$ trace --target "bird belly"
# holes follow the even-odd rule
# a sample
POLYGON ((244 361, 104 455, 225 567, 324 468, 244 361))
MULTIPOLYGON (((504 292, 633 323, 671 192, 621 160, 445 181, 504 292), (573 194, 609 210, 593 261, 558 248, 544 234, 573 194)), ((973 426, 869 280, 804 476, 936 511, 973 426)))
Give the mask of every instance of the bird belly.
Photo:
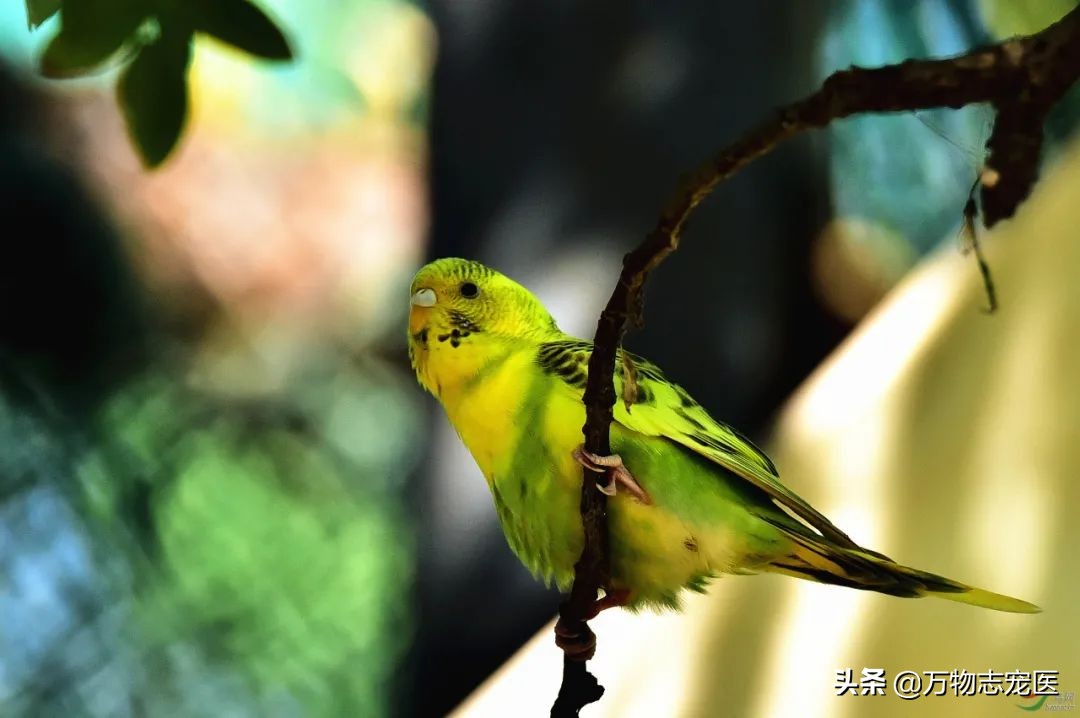
POLYGON ((723 526, 693 526, 667 508, 641 504, 627 496, 616 496, 609 510, 610 542, 610 558, 613 588, 629 588, 632 601, 631 607, 678 608, 680 591, 686 589, 702 592, 711 578, 723 573, 745 572, 753 553, 741 539, 723 526))
MULTIPOLYGON (((624 492, 608 500, 611 589, 629 589, 633 607, 677 608, 682 589, 702 591, 710 579, 723 572, 750 572, 756 561, 753 545, 727 526, 693 526, 666 507, 642 504, 624 492)), ((492 484, 499 519, 511 549, 534 575, 566 591, 572 583, 574 565, 580 555, 583 539, 579 506, 582 470, 574 461, 543 477, 536 473, 522 482, 512 473, 492 484)))
MULTIPOLYGON (((571 454, 582 442, 584 411, 580 401, 554 391, 549 378, 536 372, 526 373, 511 360, 502 371, 494 373, 448 413, 487 479, 501 526, 511 549, 534 575, 565 590, 570 587, 583 542, 580 508, 582 469, 571 454)), ((681 589, 702 590, 709 578, 723 572, 752 572, 770 550, 768 544, 775 530, 747 511, 734 490, 713 474, 709 464, 661 438, 642 436, 615 423, 611 429, 612 446, 653 499, 651 504, 641 504, 624 491, 609 500, 609 523, 611 588, 629 588, 633 607, 676 607, 681 589)))
MULTIPOLYGON (((627 466, 653 498, 652 504, 640 503, 625 491, 608 500, 611 588, 629 588, 633 607, 676 608, 682 589, 703 590, 710 578, 722 573, 751 573, 778 549, 773 544, 774 529, 746 510, 735 496, 726 495, 723 480, 708 474, 688 475, 687 468, 700 469, 702 463, 680 450, 671 450, 667 441, 633 435, 615 424, 612 428, 613 449, 622 453, 627 466)), ((580 511, 582 468, 570 455, 581 442, 580 427, 584 417, 577 415, 527 427, 517 445, 515 464, 496 472, 491 483, 496 508, 509 545, 522 562, 536 575, 566 591, 572 583, 574 565, 580 555, 583 539, 580 511)))

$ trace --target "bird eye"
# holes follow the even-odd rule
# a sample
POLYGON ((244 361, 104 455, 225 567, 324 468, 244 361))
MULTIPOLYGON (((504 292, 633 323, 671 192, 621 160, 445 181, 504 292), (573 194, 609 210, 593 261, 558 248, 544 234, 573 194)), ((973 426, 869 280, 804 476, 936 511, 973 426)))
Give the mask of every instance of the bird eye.
POLYGON ((465 282, 460 287, 460 294, 466 298, 474 298, 479 294, 479 289, 475 283, 469 282, 465 282))

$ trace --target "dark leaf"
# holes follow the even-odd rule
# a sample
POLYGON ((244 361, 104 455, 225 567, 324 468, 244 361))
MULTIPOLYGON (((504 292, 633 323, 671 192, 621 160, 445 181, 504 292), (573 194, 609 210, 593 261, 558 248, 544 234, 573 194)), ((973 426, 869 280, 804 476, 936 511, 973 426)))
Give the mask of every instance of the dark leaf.
POLYGON ((288 43, 281 30, 263 11, 247 0, 188 0, 181 11, 197 31, 203 32, 250 54, 270 60, 291 60, 293 55, 288 43))
POLYGON ((61 0, 26 0, 27 14, 29 29, 33 30, 47 20, 59 10, 61 5, 61 0))
POLYGON ((107 0, 100 2, 71 2, 61 10, 61 30, 52 40, 40 59, 40 69, 43 75, 53 78, 65 78, 84 74, 93 70, 114 54, 129 40, 146 16, 146 11, 138 0, 107 0))
POLYGON ((187 70, 190 59, 192 34, 190 30, 163 26, 161 36, 152 44, 145 46, 121 76, 117 89, 119 102, 124 114, 129 133, 147 167, 157 166, 165 159, 177 143, 186 120, 188 106, 187 87, 187 70))

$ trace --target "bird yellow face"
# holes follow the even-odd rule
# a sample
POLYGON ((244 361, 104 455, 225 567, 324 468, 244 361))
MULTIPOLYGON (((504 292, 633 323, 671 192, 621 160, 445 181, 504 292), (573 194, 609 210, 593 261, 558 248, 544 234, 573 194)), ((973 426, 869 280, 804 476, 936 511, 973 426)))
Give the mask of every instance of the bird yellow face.
POLYGON ((465 371, 475 362, 483 362, 483 353, 499 342, 523 340, 558 333, 558 328, 544 307, 531 292, 507 277, 479 263, 462 259, 448 258, 434 261, 419 270, 410 286, 409 351, 412 364, 422 382, 430 388, 441 368, 429 366, 431 362, 454 365, 454 372, 465 371), (444 359, 433 359, 437 353, 444 359))
POLYGON ((456 259, 443 259, 431 263, 422 268, 414 278, 410 290, 409 332, 412 343, 426 349, 432 331, 452 333, 456 329, 455 339, 467 338, 482 327, 481 321, 489 319, 498 298, 492 295, 494 271, 474 262, 456 259))

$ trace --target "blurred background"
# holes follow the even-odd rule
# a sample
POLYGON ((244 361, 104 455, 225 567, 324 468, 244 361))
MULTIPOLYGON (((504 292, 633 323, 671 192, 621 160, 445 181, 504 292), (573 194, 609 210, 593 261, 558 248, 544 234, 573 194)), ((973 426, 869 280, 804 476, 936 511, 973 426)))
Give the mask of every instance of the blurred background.
MULTIPOLYGON (((809 92, 835 69, 960 52, 978 43, 1042 28, 1073 7, 1074 0, 834 0, 818 3, 557 3, 370 0, 258 0, 294 48, 292 62, 262 61, 198 34, 187 76, 190 110, 177 147, 158 169, 143 168, 114 95, 123 57, 80 79, 48 81, 37 72, 40 55, 60 26, 56 15, 31 31, 22 1, 0 5, 0 208, 5 219, 0 258, 0 716, 438 716, 450 711, 552 617, 559 597, 535 583, 505 546, 483 479, 436 406, 416 385, 404 349, 407 284, 419 264, 452 254, 486 261, 537 291, 566 331, 588 337, 618 273, 620 256, 648 231, 679 177, 778 105, 809 92)), ((650 282, 646 325, 628 344, 661 365, 719 417, 764 440, 783 401, 924 256, 948 251, 975 282, 974 259, 959 256, 958 229, 992 119, 987 108, 856 119, 791 143, 726 184, 692 217, 685 245, 650 282)), ((1080 105, 1075 89, 1048 124, 1048 164, 1067 148, 1080 105)), ((980 385, 926 387, 942 403, 981 392, 980 385)), ((918 635, 893 638, 898 653, 917 657, 918 635)), ((1080 348, 1080 336, 1050 335, 1060 354, 1080 348)), ((792 485, 812 499, 813 464, 792 485)), ((976 324, 984 297, 972 290, 965 305, 976 324)), ((1033 548, 1049 556, 1067 545, 1042 542, 1033 548)), ((1080 457, 1066 452, 1055 466, 1076 466, 1080 457)), ((924 338, 900 333, 897 349, 924 338)))

